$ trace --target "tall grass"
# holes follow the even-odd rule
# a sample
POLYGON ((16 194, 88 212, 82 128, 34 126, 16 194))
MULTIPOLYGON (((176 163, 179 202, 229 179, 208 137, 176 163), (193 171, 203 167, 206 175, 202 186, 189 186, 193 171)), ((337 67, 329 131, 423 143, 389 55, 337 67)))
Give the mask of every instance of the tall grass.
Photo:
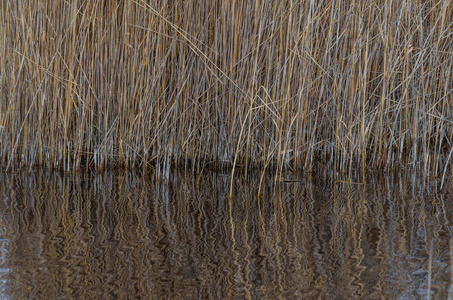
POLYGON ((194 169, 234 165, 243 167, 312 169, 317 163, 328 163, 333 168, 346 172, 354 169, 379 168, 395 168, 406 165, 416 165, 435 175, 447 174, 452 165, 453 121, 453 86, 451 78, 453 59, 453 1, 392 1, 388 0, 334 1, 257 0, 253 1, 188 0, 184 1, 103 0, 45 1, 2 0, 0 14, 0 124, 1 128, 0 161, 7 166, 59 168, 66 170, 145 167, 154 165, 163 173, 175 165, 194 169))

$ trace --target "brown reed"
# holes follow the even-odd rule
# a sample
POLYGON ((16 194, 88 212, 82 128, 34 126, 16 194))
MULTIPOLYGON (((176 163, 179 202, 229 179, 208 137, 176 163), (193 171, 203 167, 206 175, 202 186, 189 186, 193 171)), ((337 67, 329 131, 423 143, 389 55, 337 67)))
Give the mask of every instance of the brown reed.
POLYGON ((165 174, 173 165, 199 170, 209 167, 235 166, 284 169, 289 168, 310 170, 321 161, 342 172, 370 168, 396 168, 408 165, 418 166, 429 174, 440 175, 452 167, 453 119, 452 111, 453 19, 453 1, 392 1, 388 0, 340 1, 297 1, 293 0, 221 1, 217 0, 153 1, 134 0, 14 1, 2 0, 0 12, 0 161, 7 167, 42 167, 68 170, 143 167, 154 165, 165 174))

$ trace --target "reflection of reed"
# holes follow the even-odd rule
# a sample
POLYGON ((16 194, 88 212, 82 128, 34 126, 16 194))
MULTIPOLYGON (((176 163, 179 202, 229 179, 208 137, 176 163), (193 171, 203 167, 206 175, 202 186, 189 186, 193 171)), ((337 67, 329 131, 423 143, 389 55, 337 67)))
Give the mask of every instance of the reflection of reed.
POLYGON ((453 299, 453 238, 450 238, 450 244, 449 242, 450 250, 450 277, 451 275, 450 288, 449 299, 453 299))
POLYGON ((229 176, 211 174, 195 178, 183 175, 175 176, 167 183, 156 183, 133 174, 114 174, 70 176, 54 173, 22 174, 0 174, 0 223, 2 227, 1 248, 2 254, 0 278, 3 293, 14 298, 50 298, 67 297, 92 299, 107 295, 113 298, 136 296, 162 298, 291 298, 295 297, 326 298, 337 296, 352 298, 362 295, 372 298, 419 297, 430 291, 436 298, 446 298, 451 280, 450 235, 447 226, 451 226, 451 204, 433 189, 425 196, 417 189, 418 179, 409 180, 403 175, 390 175, 383 179, 369 179, 369 184, 349 186, 345 183, 321 180, 317 182, 303 178, 289 185, 265 186, 257 199, 259 178, 236 179, 233 199, 229 199, 229 176))

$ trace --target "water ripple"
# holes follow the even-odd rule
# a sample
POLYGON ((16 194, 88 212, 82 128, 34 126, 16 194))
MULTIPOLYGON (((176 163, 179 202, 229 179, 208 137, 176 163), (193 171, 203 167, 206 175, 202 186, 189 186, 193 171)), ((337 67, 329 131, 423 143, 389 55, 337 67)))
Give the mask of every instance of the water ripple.
POLYGON ((213 173, 198 177, 177 173, 167 182, 157 182, 136 174, 109 173, 101 175, 70 175, 48 172, 0 174, 0 291, 4 299, 80 298, 87 299, 112 298, 192 299, 205 298, 283 299, 316 298, 401 298, 447 298, 451 283, 451 253, 452 204, 450 190, 439 193, 435 185, 421 189, 417 178, 391 174, 385 178, 369 178, 367 185, 350 185, 335 180, 302 178, 288 184, 276 185, 271 175, 258 198, 259 177, 236 178, 233 198, 229 198, 229 176, 213 173))

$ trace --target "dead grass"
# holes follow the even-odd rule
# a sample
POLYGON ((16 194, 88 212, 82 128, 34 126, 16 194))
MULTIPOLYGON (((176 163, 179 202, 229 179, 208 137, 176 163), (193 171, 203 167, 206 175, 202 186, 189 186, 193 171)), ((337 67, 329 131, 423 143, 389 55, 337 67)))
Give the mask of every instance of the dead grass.
POLYGON ((453 18, 453 1, 281 1, 220 1, 216 0, 158 1, 129 0, 61 1, 17 1, 3 0, 0 12, 0 123, 1 129, 0 160, 6 166, 58 168, 66 170, 146 167, 152 165, 165 175, 173 165, 198 170, 212 165, 249 168, 292 168, 310 170, 320 161, 342 172, 370 168, 396 168, 407 165, 417 165, 429 174, 441 175, 452 168, 453 116, 452 112, 453 18))

